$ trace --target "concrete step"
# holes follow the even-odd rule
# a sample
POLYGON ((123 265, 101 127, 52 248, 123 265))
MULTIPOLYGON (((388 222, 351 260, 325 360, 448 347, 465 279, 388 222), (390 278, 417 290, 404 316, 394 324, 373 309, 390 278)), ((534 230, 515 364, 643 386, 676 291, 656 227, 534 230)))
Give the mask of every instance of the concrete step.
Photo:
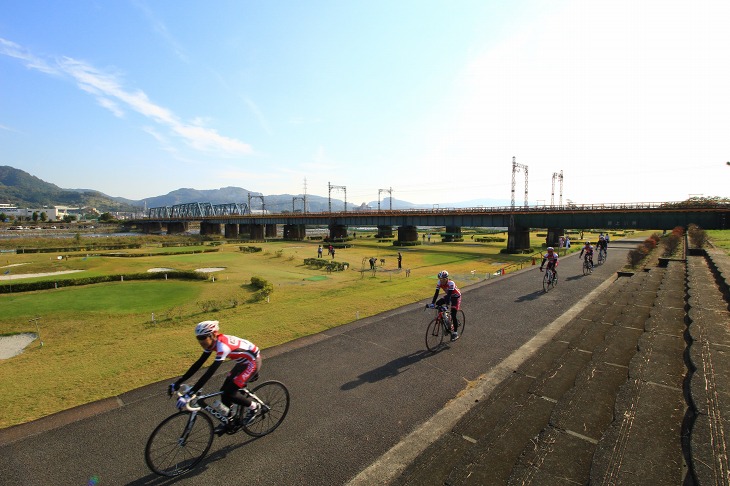
POLYGON ((707 257, 693 256, 688 258, 688 302, 689 332, 692 342, 689 349, 689 357, 695 369, 690 380, 690 393, 695 415, 690 431, 690 449, 691 467, 698 485, 730 484, 730 466, 728 462, 730 431, 730 315, 728 311, 728 279, 730 275, 730 263, 725 255, 711 254, 707 257))
POLYGON ((688 410, 686 395, 683 390, 683 384, 688 372, 684 359, 685 349, 685 271, 683 262, 670 262, 665 272, 638 344, 638 350, 628 365, 628 378, 618 391, 615 403, 614 419, 602 435, 595 452, 591 468, 590 481, 596 484, 683 484, 688 471, 682 441, 683 423, 688 410))

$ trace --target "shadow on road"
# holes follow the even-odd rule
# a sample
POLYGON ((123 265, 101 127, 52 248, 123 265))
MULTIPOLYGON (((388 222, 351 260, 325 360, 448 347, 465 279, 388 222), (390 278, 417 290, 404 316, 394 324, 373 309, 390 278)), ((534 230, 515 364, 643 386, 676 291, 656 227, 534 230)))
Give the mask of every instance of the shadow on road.
POLYGON ((373 383, 388 378, 394 377, 407 370, 412 365, 441 351, 447 347, 443 347, 435 352, 423 350, 398 358, 368 372, 359 375, 357 379, 346 383, 341 386, 341 390, 350 390, 366 383, 373 383))
POLYGON ((516 299, 515 298, 515 302, 519 302, 530 301, 534 300, 544 294, 544 290, 537 290, 533 292, 532 293, 521 296, 516 299))

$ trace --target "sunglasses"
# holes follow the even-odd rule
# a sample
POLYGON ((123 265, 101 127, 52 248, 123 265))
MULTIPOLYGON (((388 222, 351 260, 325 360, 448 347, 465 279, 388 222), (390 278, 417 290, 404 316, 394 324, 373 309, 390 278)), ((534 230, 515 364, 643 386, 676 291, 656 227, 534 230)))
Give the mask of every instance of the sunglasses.
POLYGON ((213 336, 209 334, 207 335, 201 335, 195 337, 200 341, 203 341, 209 338, 210 337, 212 337, 213 336))

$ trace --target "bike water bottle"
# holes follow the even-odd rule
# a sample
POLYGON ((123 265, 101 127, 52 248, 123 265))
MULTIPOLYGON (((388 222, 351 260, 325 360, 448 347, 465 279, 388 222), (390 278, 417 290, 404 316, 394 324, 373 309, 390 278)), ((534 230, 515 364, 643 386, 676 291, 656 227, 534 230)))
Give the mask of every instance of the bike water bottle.
POLYGON ((223 416, 228 416, 230 409, 219 400, 217 400, 213 403, 213 407, 219 411, 223 416))

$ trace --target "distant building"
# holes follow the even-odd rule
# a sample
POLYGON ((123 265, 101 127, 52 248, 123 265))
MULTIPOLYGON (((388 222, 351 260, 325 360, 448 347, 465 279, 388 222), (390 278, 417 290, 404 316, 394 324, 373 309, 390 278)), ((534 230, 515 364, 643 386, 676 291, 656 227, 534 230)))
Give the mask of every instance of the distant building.
POLYGON ((8 218, 13 217, 16 219, 21 218, 25 220, 32 219, 32 215, 35 213, 39 214, 45 213, 48 221, 56 221, 61 220, 68 214, 79 214, 79 208, 71 208, 62 206, 58 206, 35 208, 20 208, 11 204, 0 203, 0 212, 5 214, 8 218))

